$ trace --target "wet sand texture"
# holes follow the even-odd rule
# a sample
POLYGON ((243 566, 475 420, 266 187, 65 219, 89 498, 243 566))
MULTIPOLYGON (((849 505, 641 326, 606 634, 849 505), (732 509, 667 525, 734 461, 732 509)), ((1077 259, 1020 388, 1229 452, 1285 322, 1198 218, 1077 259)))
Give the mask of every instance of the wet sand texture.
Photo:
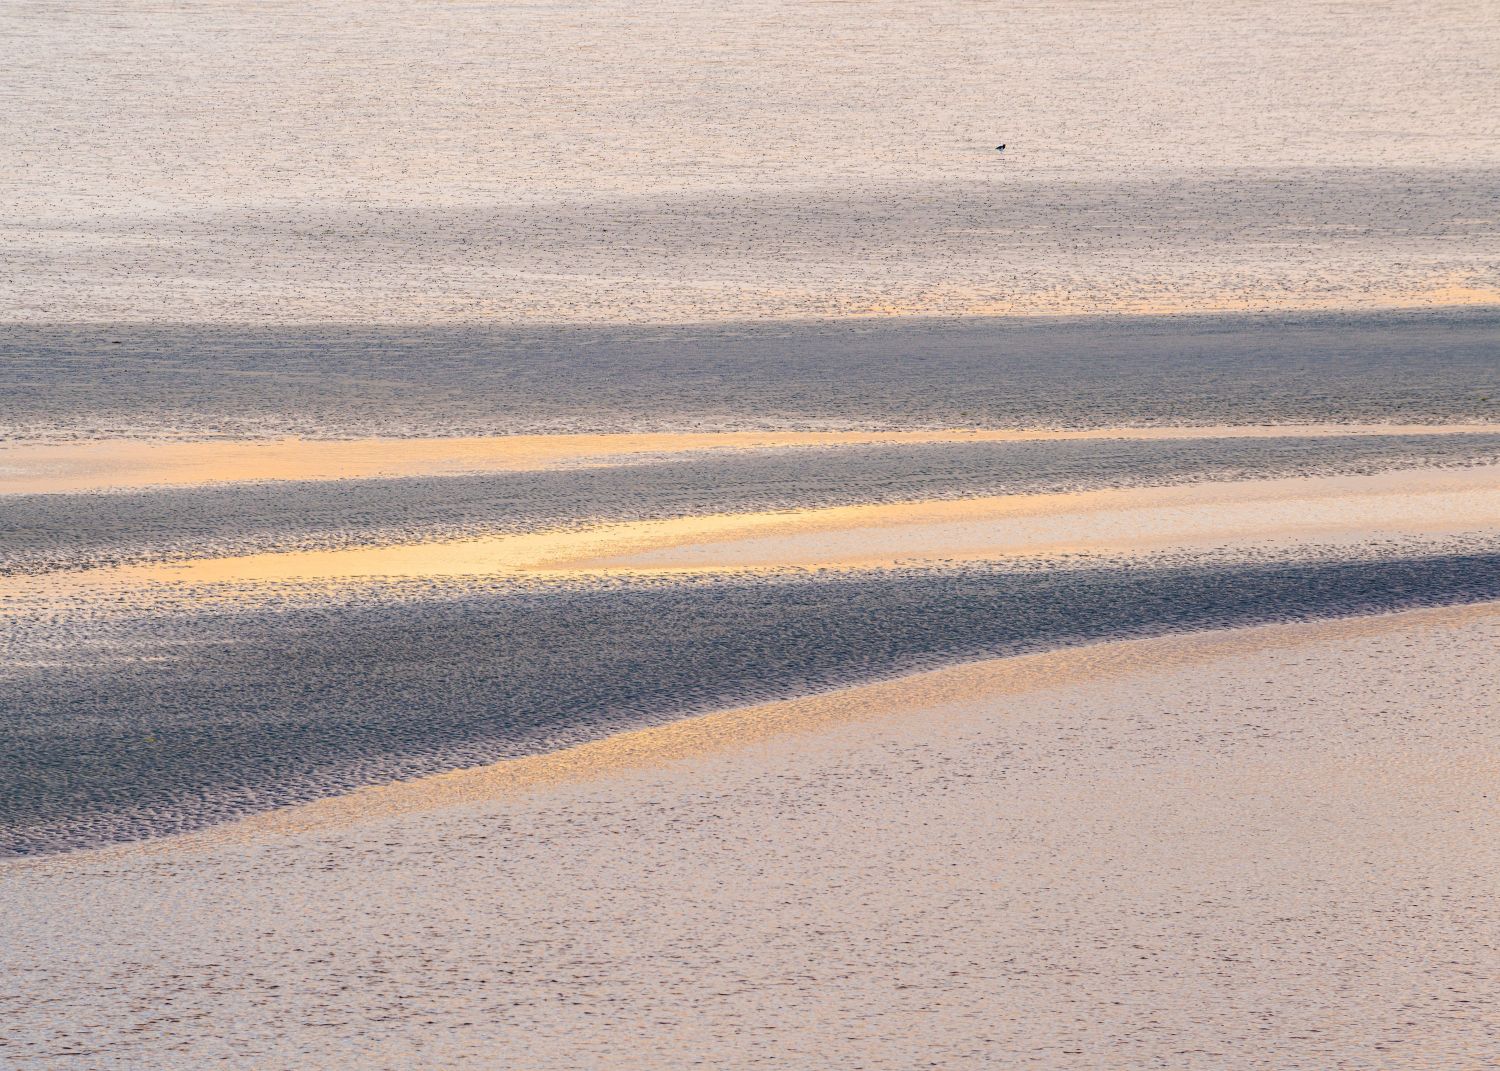
POLYGON ((439 476, 628 464, 637 460, 663 460, 682 455, 811 447, 1093 440, 1340 438, 1352 436, 1440 438, 1457 435, 1493 435, 1500 431, 1498 424, 1399 425, 1386 423, 1275 426, 1143 427, 1060 430, 954 429, 926 431, 736 432, 576 435, 568 434, 430 438, 215 440, 184 441, 116 439, 0 443, 0 494, 51 494, 217 484, 439 476))

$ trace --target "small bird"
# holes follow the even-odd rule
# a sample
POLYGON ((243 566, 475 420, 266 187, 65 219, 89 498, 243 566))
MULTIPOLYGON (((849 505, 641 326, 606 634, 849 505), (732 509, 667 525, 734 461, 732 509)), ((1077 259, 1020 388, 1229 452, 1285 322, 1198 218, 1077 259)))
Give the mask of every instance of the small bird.
POLYGON ((1007 146, 1003 143, 996 147, 996 151, 1004 151, 1007 146))

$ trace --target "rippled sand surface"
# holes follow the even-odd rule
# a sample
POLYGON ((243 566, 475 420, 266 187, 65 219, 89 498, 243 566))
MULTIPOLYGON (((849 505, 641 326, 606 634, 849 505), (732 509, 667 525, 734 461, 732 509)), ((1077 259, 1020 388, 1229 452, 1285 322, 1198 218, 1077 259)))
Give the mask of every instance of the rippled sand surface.
POLYGON ((422 799, 422 785, 391 790, 417 806, 346 806, 334 824, 9 865, 0 894, 6 966, 25 986, 7 995, 3 1058, 16 1068, 270 1066, 311 1068, 518 1065, 532 1067, 849 1066, 1288 1068, 1481 1066, 1492 1057, 1497 1006, 1494 781, 1500 758, 1486 677, 1471 671, 1500 641, 1494 607, 1089 649, 1017 673, 938 675, 881 694, 849 693, 797 732, 766 737, 752 719, 699 746, 599 764, 581 780, 536 778, 519 794, 474 778, 457 798, 422 799))

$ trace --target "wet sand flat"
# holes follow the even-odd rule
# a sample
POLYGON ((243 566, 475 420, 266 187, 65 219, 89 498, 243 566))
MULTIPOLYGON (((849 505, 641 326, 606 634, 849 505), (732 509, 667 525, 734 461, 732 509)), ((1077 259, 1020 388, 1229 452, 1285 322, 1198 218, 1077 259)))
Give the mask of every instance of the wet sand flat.
POLYGON ((354 33, 345 11, 277 2, 219 4, 209 10, 118 10, 74 3, 4 13, 8 97, 18 130, 8 191, 15 206, 0 303, 23 323, 599 324, 1235 309, 1437 307, 1496 302, 1496 144, 1489 118, 1498 30, 1487 3, 1398 0, 1356 12, 1334 4, 1257 6, 1234 15, 1178 0, 1125 0, 1107 13, 1075 4, 956 5, 940 0, 815 5, 789 20, 770 2, 704 10, 655 1, 598 3, 584 19, 566 7, 480 3, 421 9, 372 0, 354 33))
MULTIPOLYGON (((929 515, 928 503, 969 499, 1059 502, 1078 492, 1195 486, 1211 500, 1215 483, 1326 476, 1367 476, 1407 470, 1448 470, 1492 464, 1500 449, 1500 434, 1299 436, 1274 436, 812 446, 757 450, 720 450, 620 459, 610 465, 443 476, 234 483, 142 489, 121 493, 61 493, 6 496, 0 514, 0 572, 10 577, 56 575, 113 566, 333 550, 367 550, 429 543, 430 564, 441 564, 446 548, 517 548, 510 537, 554 533, 565 555, 584 549, 586 529, 605 529, 659 546, 674 533, 690 540, 739 531, 747 535, 774 530, 777 523, 848 525, 865 515, 841 507, 882 507, 873 515, 900 525, 903 505, 915 520, 929 515)), ((629 550, 630 544, 595 544, 600 554, 629 550)))
POLYGON ((4 1058, 19 1069, 85 1059, 100 1067, 201 1067, 219 1061, 321 1068, 504 1061, 538 1068, 799 1065, 907 1068, 917 1062, 1028 1067, 1478 1067, 1492 1054, 1496 962, 1494 781, 1500 761, 1486 680, 1469 671, 1500 639, 1495 606, 1103 646, 1020 663, 967 667, 785 706, 753 708, 533 763, 400 785, 299 812, 194 839, 6 865, 1 948, 28 986, 8 997, 4 1058))
POLYGON ((796 697, 973 659, 1043 651, 1124 638, 1374 613, 1500 599, 1500 552, 1482 543, 1292 558, 1244 556, 1006 567, 995 565, 797 574, 616 578, 607 582, 389 583, 340 591, 321 586, 244 602, 189 588, 180 600, 123 591, 71 604, 55 599, 7 620, 8 658, 0 678, 1 770, 9 787, 0 800, 0 854, 47 853, 170 834, 380 783, 538 754, 732 705, 796 697))

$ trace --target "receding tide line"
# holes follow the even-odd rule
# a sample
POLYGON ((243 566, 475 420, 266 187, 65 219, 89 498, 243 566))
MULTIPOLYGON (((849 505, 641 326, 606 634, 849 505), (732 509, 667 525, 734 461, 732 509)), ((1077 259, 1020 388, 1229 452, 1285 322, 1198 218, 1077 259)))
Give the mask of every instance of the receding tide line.
POLYGON ((307 440, 301 439, 182 441, 114 439, 0 444, 0 494, 48 494, 235 483, 467 475, 511 471, 538 471, 564 466, 607 466, 653 457, 708 451, 909 444, 990 443, 1089 440, 1169 440, 1497 434, 1500 424, 1413 425, 1409 424, 1311 424, 1178 427, 1123 427, 1081 430, 960 429, 895 431, 734 431, 687 433, 575 434, 434 438, 375 438, 352 440, 307 440))
MULTIPOLYGON (((559 751, 366 788, 180 836, 98 849, 94 852, 168 852, 203 849, 279 836, 341 829, 365 822, 514 798, 560 786, 650 770, 719 753, 748 749, 796 734, 814 734, 854 723, 909 717, 942 717, 942 708, 1010 698, 1046 690, 1174 671, 1230 658, 1392 634, 1410 630, 1453 627, 1500 620, 1500 601, 1304 623, 1280 624, 1100 643, 1037 654, 987 659, 791 699, 738 707, 612 736, 559 751)), ((56 865, 70 854, 6 864, 32 866, 56 865)))

